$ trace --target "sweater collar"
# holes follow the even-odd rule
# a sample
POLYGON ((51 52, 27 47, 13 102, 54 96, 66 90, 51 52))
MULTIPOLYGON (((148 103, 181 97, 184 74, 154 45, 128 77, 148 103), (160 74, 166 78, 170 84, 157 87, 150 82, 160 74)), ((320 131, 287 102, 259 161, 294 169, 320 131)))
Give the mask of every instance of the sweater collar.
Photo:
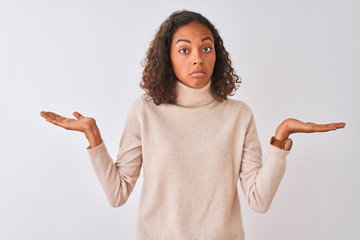
POLYGON ((176 101, 176 105, 178 105, 188 107, 196 107, 206 105, 210 103, 215 99, 211 92, 211 78, 206 85, 200 88, 193 88, 186 85, 177 79, 176 83, 175 90, 177 98, 176 101))

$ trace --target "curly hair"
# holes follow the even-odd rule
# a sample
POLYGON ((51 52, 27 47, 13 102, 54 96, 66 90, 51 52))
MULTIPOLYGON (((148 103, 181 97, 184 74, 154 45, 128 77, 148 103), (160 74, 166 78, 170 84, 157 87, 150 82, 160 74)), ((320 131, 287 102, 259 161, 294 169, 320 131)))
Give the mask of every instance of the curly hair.
POLYGON ((240 84, 241 80, 232 67, 232 63, 229 57, 229 53, 226 51, 222 40, 217 30, 210 21, 198 13, 185 10, 173 12, 164 23, 163 22, 151 43, 149 48, 146 53, 146 58, 141 62, 144 69, 142 75, 142 80, 140 86, 153 100, 156 105, 164 104, 175 104, 176 100, 175 87, 177 79, 174 73, 170 57, 170 49, 174 33, 180 27, 188 24, 192 22, 197 22, 206 26, 211 32, 214 38, 215 51, 216 55, 215 65, 211 79, 211 92, 218 101, 226 100, 228 96, 234 95, 240 84))

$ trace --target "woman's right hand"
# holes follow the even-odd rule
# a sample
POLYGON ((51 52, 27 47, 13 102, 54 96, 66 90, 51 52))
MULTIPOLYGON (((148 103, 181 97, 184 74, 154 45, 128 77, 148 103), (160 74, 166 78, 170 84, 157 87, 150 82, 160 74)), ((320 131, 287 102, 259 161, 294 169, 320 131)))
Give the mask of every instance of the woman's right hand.
POLYGON ((71 130, 83 132, 86 136, 88 140, 90 145, 88 148, 92 148, 97 146, 102 143, 101 135, 96 123, 95 119, 90 117, 85 117, 83 116, 79 113, 75 111, 73 114, 76 118, 76 119, 67 118, 59 115, 52 112, 41 111, 41 116, 45 118, 45 120, 50 122, 54 124, 55 125, 62 127, 68 130, 71 130))
POLYGON ((68 130, 80 131, 81 132, 85 133, 89 131, 90 129, 96 125, 96 123, 95 119, 89 117, 85 117, 80 114, 81 113, 75 112, 73 114, 76 118, 77 119, 73 119, 64 117, 52 112, 48 112, 42 111, 41 116, 45 118, 45 120, 50 122, 54 124, 55 125, 62 127, 68 130))

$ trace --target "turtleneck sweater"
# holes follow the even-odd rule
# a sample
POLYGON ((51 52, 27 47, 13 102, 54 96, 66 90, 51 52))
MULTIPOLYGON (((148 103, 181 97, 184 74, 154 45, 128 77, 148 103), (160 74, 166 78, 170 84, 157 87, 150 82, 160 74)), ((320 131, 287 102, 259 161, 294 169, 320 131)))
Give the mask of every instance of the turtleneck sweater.
POLYGON ((215 100, 215 99, 211 92, 211 80, 209 80, 206 85, 200 88, 192 88, 179 81, 176 82, 175 91, 175 93, 177 97, 176 101, 176 105, 182 106, 185 107, 197 107, 205 105, 210 103, 215 100))
POLYGON ((143 183, 137 217, 136 240, 241 240, 245 239, 237 185, 239 179, 249 206, 257 212, 267 212, 285 172, 287 152, 269 144, 269 151, 263 165, 261 148, 252 111, 244 102, 228 98, 223 101, 216 100, 211 92, 211 79, 203 88, 192 88, 178 81, 175 88, 176 104, 155 104, 149 95, 144 94, 136 99, 131 105, 120 140, 119 149, 115 163, 109 154, 104 142, 93 148, 87 148, 92 165, 111 206, 119 207, 125 204, 135 185, 143 167, 143 183))

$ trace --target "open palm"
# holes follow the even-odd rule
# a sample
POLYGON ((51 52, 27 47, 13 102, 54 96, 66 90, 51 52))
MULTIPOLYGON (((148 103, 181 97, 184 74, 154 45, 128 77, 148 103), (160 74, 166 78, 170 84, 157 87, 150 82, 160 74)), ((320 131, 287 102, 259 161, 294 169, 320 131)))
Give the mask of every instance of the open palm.
POLYGON ((89 117, 85 117, 80 114, 81 113, 75 112, 73 114, 76 118, 77 119, 67 118, 52 112, 48 112, 42 111, 41 116, 45 118, 47 122, 48 121, 56 125, 64 128, 68 130, 73 130, 83 132, 85 133, 91 126, 95 124, 95 119, 89 117))
POLYGON ((344 128, 346 124, 343 122, 334 123, 322 124, 318 124, 311 122, 306 122, 306 123, 299 120, 293 118, 289 118, 289 119, 284 120, 279 126, 276 131, 276 138, 282 140, 287 138, 290 134, 297 133, 307 133, 322 132, 326 132, 336 130, 340 128, 344 128))

